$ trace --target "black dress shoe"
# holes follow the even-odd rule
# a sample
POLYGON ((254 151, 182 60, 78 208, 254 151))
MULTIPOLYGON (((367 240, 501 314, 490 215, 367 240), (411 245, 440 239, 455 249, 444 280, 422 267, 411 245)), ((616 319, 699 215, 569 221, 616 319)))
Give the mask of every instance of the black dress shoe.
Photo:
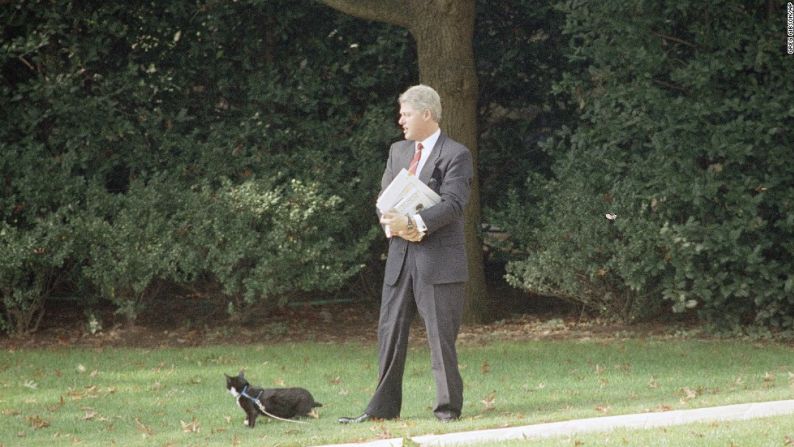
POLYGON ((361 423, 366 422, 375 418, 365 413, 364 413, 357 417, 339 417, 338 422, 342 424, 361 423))

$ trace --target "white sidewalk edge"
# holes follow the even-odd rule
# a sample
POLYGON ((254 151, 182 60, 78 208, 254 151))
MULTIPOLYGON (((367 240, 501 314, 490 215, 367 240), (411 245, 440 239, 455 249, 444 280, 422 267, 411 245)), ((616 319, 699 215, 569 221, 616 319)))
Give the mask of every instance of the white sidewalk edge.
MULTIPOLYGON (((519 439, 536 439, 592 432, 602 432, 621 428, 642 429, 702 422, 740 420, 789 414, 794 414, 794 400, 762 402, 695 409, 601 417, 505 428, 412 437, 411 441, 424 447, 451 446, 519 439)), ((402 447, 402 437, 361 443, 326 445, 317 447, 402 447)))

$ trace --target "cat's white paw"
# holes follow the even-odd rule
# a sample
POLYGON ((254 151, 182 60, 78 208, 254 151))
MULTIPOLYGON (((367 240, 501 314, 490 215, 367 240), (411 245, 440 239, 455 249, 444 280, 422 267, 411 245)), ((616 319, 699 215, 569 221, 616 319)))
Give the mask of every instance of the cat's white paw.
POLYGON ((244 425, 247 426, 249 425, 249 420, 247 419, 244 420, 244 425))

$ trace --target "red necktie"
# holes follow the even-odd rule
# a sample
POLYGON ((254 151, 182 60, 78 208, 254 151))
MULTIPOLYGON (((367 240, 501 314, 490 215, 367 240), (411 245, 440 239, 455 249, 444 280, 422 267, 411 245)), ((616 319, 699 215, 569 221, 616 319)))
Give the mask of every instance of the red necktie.
POLYGON ((415 175, 418 164, 421 157, 421 152, 423 148, 422 143, 418 143, 417 148, 413 157, 410 163, 408 171, 409 175, 415 175))

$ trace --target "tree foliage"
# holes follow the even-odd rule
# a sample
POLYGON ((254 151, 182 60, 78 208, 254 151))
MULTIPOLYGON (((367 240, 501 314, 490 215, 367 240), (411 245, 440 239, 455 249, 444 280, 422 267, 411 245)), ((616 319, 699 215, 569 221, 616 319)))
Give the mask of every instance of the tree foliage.
POLYGON ((567 297, 610 315, 629 319, 656 314, 665 305, 678 312, 693 308, 703 320, 725 327, 753 324, 779 330, 794 331, 794 213, 794 171, 787 162, 792 152, 786 137, 794 116, 794 83, 778 26, 783 12, 782 2, 754 3, 731 1, 716 4, 682 0, 667 2, 563 2, 571 68, 555 88, 578 109, 578 120, 543 146, 553 161, 553 176, 530 175, 524 188, 516 191, 505 221, 517 236, 526 256, 510 265, 510 282, 533 291, 567 297), (528 199, 537 204, 529 208, 523 206, 528 199))
POLYGON ((561 31, 566 16, 554 6, 552 1, 521 0, 508 2, 478 2, 477 21, 475 41, 480 89, 478 108, 480 159, 480 177, 485 220, 490 223, 503 208, 508 199, 506 191, 522 186, 528 172, 549 173, 549 156, 537 145, 569 119, 570 112, 565 103, 554 97, 551 85, 562 76, 566 63, 562 55, 567 41, 561 31))
MULTIPOLYGON (((377 265, 383 249, 373 208, 388 144, 400 136, 395 124, 396 95, 419 80, 422 59, 408 30, 347 17, 315 2, 281 0, 133 2, 38 0, 6 3, 0 10, 0 192, 0 330, 23 335, 36 329, 52 296, 71 296, 85 308, 102 299, 115 304, 120 316, 132 323, 153 299, 163 299, 162 285, 213 294, 235 312, 251 303, 281 304, 302 294, 334 291, 355 281, 363 267, 377 265)), ((794 91, 779 25, 785 5, 777 0, 756 3, 733 0, 718 5, 681 0, 666 2, 519 2, 477 2, 474 48, 479 85, 477 150, 484 213, 512 235, 510 282, 532 292, 562 296, 626 321, 672 309, 696 313, 706 321, 728 327, 749 324, 794 331, 792 172, 786 136, 792 122, 794 91)))
POLYGON ((50 292, 58 290, 81 297, 84 302, 95 296, 115 302, 121 314, 132 322, 165 281, 186 285, 208 279, 220 283, 226 299, 237 307, 256 301, 282 302, 302 291, 336 290, 379 252, 373 242, 378 231, 372 207, 385 150, 397 131, 393 124, 393 94, 407 83, 402 60, 412 52, 406 33, 383 26, 367 26, 313 4, 284 1, 211 2, 91 2, 60 0, 17 2, 0 9, 4 38, 0 53, 2 117, 0 128, 1 245, 5 254, 0 261, 0 296, 5 330, 21 334, 34 329, 50 292))

